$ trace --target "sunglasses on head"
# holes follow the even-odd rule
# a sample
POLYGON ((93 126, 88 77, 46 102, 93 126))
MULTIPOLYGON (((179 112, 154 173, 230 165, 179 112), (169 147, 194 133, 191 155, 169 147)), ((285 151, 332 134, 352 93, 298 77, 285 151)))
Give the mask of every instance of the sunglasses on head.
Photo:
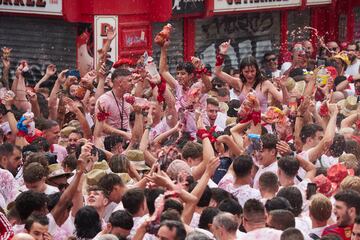
POLYGON ((272 62, 276 61, 276 57, 272 58, 269 58, 265 60, 268 62, 274 61, 272 62))

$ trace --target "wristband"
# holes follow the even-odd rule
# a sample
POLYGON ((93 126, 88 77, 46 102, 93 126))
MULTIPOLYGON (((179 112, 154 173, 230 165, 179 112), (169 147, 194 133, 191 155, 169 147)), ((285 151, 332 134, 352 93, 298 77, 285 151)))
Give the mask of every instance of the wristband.
POLYGON ((224 56, 220 54, 219 53, 216 57, 216 62, 215 66, 222 66, 222 65, 224 62, 224 56))

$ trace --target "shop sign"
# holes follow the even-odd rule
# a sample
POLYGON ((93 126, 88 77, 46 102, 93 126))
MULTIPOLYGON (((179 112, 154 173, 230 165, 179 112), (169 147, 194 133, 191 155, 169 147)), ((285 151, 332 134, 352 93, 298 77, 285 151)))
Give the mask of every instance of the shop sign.
POLYGON ((172 14, 175 15, 191 14, 198 13, 203 13, 205 10, 205 3, 204 5, 205 0, 172 0, 172 14))
POLYGON ((241 11, 252 10, 267 9, 274 9, 290 7, 298 7, 302 5, 302 0, 214 0, 214 12, 218 12, 241 11))
POLYGON ((31 14, 55 15, 62 15, 62 0, 0 0, 0 12, 26 13, 31 14))
MULTIPOLYGON (((116 16, 101 15, 98 15, 94 16, 94 42, 95 50, 94 48, 95 63, 97 63, 99 59, 98 50, 102 49, 102 48, 105 43, 107 39, 107 31, 110 27, 115 28, 117 33, 118 31, 118 17, 116 16)), ((108 53, 110 56, 109 60, 113 61, 113 62, 117 61, 118 57, 118 33, 117 35, 111 43, 109 52, 108 53)))
POLYGON ((316 5, 331 4, 332 2, 332 0, 307 0, 306 3, 308 5, 316 5))

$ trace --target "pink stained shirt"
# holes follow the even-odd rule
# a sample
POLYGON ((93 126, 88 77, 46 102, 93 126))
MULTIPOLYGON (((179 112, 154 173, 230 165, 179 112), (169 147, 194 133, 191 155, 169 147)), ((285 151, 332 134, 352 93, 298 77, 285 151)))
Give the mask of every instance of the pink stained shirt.
POLYGON ((132 108, 130 104, 124 101, 120 98, 116 96, 116 101, 112 92, 113 91, 108 91, 99 97, 96 103, 95 112, 95 117, 99 111, 99 104, 106 112, 110 114, 107 120, 106 119, 106 123, 115 128, 120 129, 122 127, 130 132, 129 118, 131 111, 132 108), (122 114, 122 119, 121 117, 122 114))

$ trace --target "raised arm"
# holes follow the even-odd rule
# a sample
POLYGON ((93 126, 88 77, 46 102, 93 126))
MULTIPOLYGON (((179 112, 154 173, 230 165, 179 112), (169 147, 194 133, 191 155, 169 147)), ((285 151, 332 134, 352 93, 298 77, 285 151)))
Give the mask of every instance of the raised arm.
POLYGON ((226 42, 223 42, 219 47, 219 53, 216 58, 216 62, 214 72, 216 76, 217 77, 222 80, 229 84, 232 87, 239 91, 241 91, 242 87, 242 83, 239 78, 233 77, 226 73, 222 71, 222 65, 224 61, 224 57, 226 54, 230 46, 230 41, 226 42))
POLYGON ((173 94, 168 87, 165 90, 164 96, 167 107, 166 106, 165 114, 166 120, 169 127, 173 127, 177 124, 178 118, 178 113, 176 110, 175 106, 176 102, 175 98, 173 94))
POLYGON ((341 128, 350 127, 358 120, 360 119, 359 117, 360 117, 359 113, 356 113, 352 114, 341 121, 341 128))
POLYGON ((161 48, 160 62, 159 65, 159 72, 161 75, 166 81, 172 89, 175 89, 176 84, 177 86, 177 82, 176 80, 170 73, 168 69, 167 60, 167 49, 170 43, 170 41, 167 41, 161 48))
POLYGON ((55 65, 53 64, 49 64, 47 67, 46 72, 42 79, 41 78, 37 84, 36 84, 34 88, 34 89, 36 93, 39 89, 42 83, 43 83, 49 79, 49 78, 55 74, 57 70, 55 65))
POLYGON ((57 119, 57 99, 58 101, 57 95, 60 90, 61 85, 65 82, 66 78, 65 73, 69 70, 65 69, 67 70, 64 70, 59 74, 57 79, 50 94, 48 103, 49 109, 49 118, 55 120, 57 119))
POLYGON ((322 155, 327 146, 331 145, 332 142, 335 135, 336 124, 336 120, 338 112, 338 109, 336 104, 329 104, 330 118, 322 140, 314 147, 310 149, 308 153, 309 155, 309 161, 314 162, 322 155))
POLYGON ((309 179, 311 181, 315 178, 316 174, 316 169, 315 165, 311 162, 306 160, 300 156, 298 155, 295 156, 295 157, 299 163, 302 168, 306 171, 305 179, 309 179))

